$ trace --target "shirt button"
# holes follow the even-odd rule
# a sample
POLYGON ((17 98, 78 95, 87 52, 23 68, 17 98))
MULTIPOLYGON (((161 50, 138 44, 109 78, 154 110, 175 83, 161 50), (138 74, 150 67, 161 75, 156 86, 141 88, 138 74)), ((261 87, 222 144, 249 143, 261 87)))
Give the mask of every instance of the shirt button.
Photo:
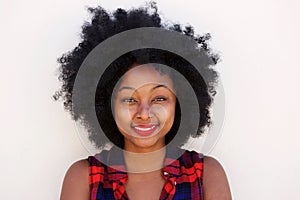
POLYGON ((174 183, 175 187, 177 183, 176 184, 176 180, 174 183))
POLYGON ((167 176, 168 174, 168 172, 164 172, 164 176, 167 176))

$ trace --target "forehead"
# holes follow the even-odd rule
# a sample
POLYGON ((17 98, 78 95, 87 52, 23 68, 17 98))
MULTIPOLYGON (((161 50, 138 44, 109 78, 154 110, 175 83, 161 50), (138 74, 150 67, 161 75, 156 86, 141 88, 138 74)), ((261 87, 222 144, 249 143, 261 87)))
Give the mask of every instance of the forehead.
POLYGON ((153 84, 157 85, 164 85, 168 87, 169 89, 173 90, 173 82, 169 74, 167 74, 157 71, 160 69, 156 69, 153 65, 149 64, 146 64, 142 65, 138 65, 133 67, 123 75, 120 86, 129 86, 137 89, 145 85, 153 84))

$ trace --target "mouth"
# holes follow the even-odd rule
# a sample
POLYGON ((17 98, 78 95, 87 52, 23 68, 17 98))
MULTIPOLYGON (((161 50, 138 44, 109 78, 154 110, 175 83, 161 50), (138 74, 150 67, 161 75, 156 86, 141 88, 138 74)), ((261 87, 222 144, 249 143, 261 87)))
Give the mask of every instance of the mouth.
POLYGON ((136 125, 132 126, 133 131, 139 135, 144 137, 147 136, 151 135, 159 126, 159 124, 139 124, 141 125, 136 125))

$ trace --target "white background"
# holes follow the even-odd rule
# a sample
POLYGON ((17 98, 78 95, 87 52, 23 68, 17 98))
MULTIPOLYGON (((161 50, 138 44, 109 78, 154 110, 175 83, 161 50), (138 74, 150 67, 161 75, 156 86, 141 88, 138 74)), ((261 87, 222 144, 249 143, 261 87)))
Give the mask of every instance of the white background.
MULTIPOLYGON (((174 22, 193 25, 198 33, 211 32, 213 37, 210 45, 221 53, 222 61, 217 68, 220 72, 226 95, 226 117, 219 142, 210 154, 215 157, 222 163, 227 173, 234 198, 240 200, 265 199, 280 200, 284 199, 293 200, 299 199, 300 157, 299 132, 300 97, 299 90, 300 82, 299 49, 300 43, 299 0, 254 0, 248 1, 234 0, 220 1, 212 0, 208 1, 190 0, 191 1, 158 0, 159 11, 168 19, 174 22)), ((1 1, 0 5, 1 45, 1 76, 0 92, 1 127, 0 154, 1 161, 0 170, 0 199, 6 200, 10 199, 47 200, 58 199, 64 174, 72 162, 89 156, 78 138, 74 123, 63 109, 61 102, 54 102, 51 97, 59 87, 56 72, 57 67, 56 60, 61 54, 73 48, 79 41, 80 26, 89 18, 85 7, 99 4, 110 11, 119 7, 129 8, 134 5, 143 5, 143 1, 133 0, 120 1, 114 0, 93 1, 89 0, 47 0, 41 1, 35 0, 21 1, 13 0, 1 1)))

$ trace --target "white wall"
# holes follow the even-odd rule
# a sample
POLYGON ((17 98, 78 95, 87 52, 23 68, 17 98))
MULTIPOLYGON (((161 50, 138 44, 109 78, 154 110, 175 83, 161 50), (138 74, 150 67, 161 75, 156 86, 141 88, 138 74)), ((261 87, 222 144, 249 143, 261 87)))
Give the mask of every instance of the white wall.
MULTIPOLYGON (((234 199, 242 200, 263 199, 282 199, 297 200, 300 184, 299 132, 300 96, 299 92, 300 78, 299 59, 300 31, 298 10, 300 3, 296 0, 261 0, 242 1, 236 0, 218 1, 214 0, 206 1, 192 0, 188 1, 158 0, 159 10, 170 20, 194 25, 197 32, 211 32, 213 36, 212 46, 220 52, 223 61, 218 65, 224 87, 226 98, 226 118, 219 142, 211 153, 224 165, 229 178, 234 199)), ((12 0, 2 1, 0 2, 1 46, 1 80, 0 89, 1 129, 0 152, 1 159, 0 172, 0 199, 58 199, 62 180, 65 172, 71 163, 88 155, 78 137, 74 124, 59 102, 52 102, 51 95, 60 87, 55 74, 57 57, 74 47, 79 40, 80 27, 88 15, 84 6, 95 6, 99 1, 75 0, 22 1, 12 0)), ((119 6, 128 8, 132 5, 141 5, 143 1, 133 0, 122 1, 118 0, 105 0, 100 2, 104 8, 113 9, 119 6)))

